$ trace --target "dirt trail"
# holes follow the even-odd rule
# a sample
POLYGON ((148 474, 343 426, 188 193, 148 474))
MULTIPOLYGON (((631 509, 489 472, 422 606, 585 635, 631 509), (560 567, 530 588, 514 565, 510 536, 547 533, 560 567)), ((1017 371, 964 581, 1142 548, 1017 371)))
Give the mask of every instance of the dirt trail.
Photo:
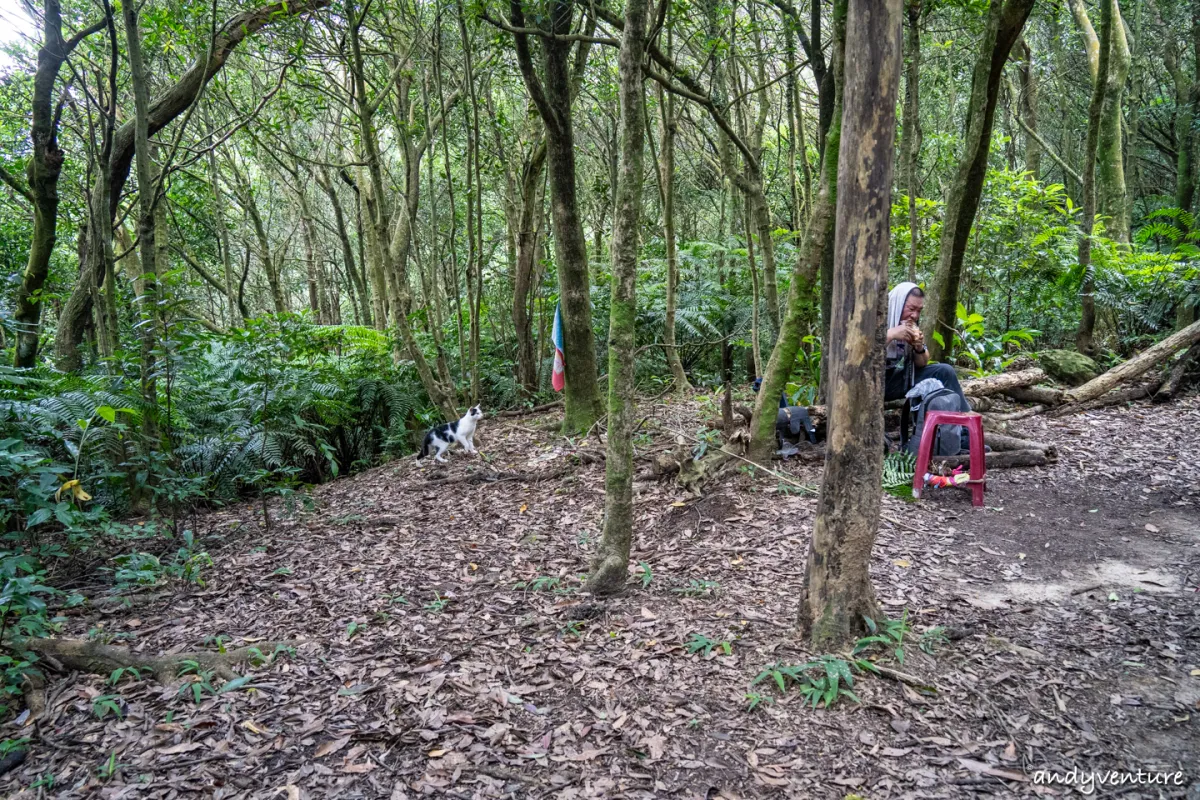
MULTIPOLYGON (((571 466, 574 446, 526 420, 482 423, 483 462, 455 453, 446 469, 420 470, 405 461, 318 488, 313 509, 280 510, 270 538, 261 534, 252 505, 204 516, 199 533, 211 537, 209 583, 137 608, 71 619, 68 634, 96 630, 149 652, 196 649, 223 635, 231 647, 259 639, 305 638, 295 654, 257 672, 248 686, 197 702, 151 680, 109 687, 99 675, 59 676, 48 685, 46 711, 26 762, 0 783, 8 797, 53 774, 53 797, 374 798, 710 797, 869 798, 1063 795, 1065 791, 1031 784, 1037 770, 1184 770, 1184 786, 1126 787, 1124 798, 1200 794, 1200 399, 1191 397, 1165 407, 1140 406, 1056 420, 1029 419, 1025 433, 1058 444, 1062 458, 1052 467, 991 473, 985 509, 972 509, 966 492, 935 490, 919 505, 886 497, 885 510, 915 530, 883 525, 872 568, 882 607, 895 619, 907 610, 913 631, 902 669, 940 687, 935 696, 878 676, 855 681, 861 705, 845 701, 829 711, 805 709, 800 695, 749 684, 766 664, 800 664, 811 657, 792 628, 815 499, 792 493, 770 476, 740 473, 699 501, 661 483, 638 483, 636 554, 628 592, 602 605, 577 594, 602 511, 603 464, 571 466), (730 643, 732 654, 689 655, 683 644, 695 633, 730 643), (925 655, 914 639, 933 626, 947 626, 953 639, 925 655), (461 481, 492 471, 558 474, 553 480, 461 481), (115 695, 125 718, 96 719, 93 700, 115 695), (764 696, 757 709, 747 710, 749 692, 764 696)), ((650 408, 646 430, 694 431, 713 405, 695 402, 650 408)), ((800 481, 816 486, 816 468, 788 466, 800 481)))

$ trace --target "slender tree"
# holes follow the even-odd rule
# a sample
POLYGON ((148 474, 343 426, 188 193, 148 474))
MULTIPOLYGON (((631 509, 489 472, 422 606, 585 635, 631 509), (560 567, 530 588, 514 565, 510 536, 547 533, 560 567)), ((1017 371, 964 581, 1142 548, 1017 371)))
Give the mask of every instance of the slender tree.
POLYGON ((645 137, 643 63, 648 19, 649 0, 627 0, 619 60, 619 89, 621 116, 621 148, 613 231, 609 351, 608 429, 607 440, 604 525, 587 588, 600 595, 617 592, 625 585, 633 531, 633 461, 632 434, 635 417, 634 374, 635 346, 636 290, 640 222, 642 210, 643 166, 645 137))

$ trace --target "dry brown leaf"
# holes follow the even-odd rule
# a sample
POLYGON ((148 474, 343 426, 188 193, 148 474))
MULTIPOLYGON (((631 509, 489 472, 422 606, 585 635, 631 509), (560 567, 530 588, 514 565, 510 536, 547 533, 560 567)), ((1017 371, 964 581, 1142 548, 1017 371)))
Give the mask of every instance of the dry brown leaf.
POLYGON ((344 737, 327 741, 319 746, 313 757, 317 759, 324 757, 337 752, 347 745, 350 741, 350 737, 344 737))
POLYGON ((957 759, 963 767, 976 774, 982 774, 1014 781, 1025 782, 1030 779, 1022 773, 997 767, 975 760, 960 757, 957 759))

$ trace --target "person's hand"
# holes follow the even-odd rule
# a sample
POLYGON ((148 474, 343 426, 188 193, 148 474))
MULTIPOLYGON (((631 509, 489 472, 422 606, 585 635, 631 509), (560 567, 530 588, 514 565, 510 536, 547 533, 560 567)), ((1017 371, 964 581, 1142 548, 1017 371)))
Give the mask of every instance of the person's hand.
POLYGON ((911 323, 905 323, 911 326, 911 329, 913 333, 913 337, 911 340, 912 345, 917 348, 921 348, 925 345, 923 334, 919 327, 911 323))
MULTIPOLYGON (((887 339, 890 341, 895 340, 910 343, 914 343, 914 327, 907 323, 903 323, 899 325, 889 329, 887 333, 887 339)), ((915 329, 915 334, 919 335, 919 329, 915 329)))

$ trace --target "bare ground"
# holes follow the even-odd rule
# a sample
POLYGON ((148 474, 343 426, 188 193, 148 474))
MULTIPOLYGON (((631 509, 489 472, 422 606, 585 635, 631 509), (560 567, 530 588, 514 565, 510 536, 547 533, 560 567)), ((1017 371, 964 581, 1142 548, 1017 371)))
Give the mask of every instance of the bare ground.
MULTIPOLYGON (((872 573, 882 607, 896 619, 907 610, 915 636, 944 625, 953 639, 925 654, 910 640, 902 669, 939 688, 935 695, 880 676, 854 682, 860 700, 816 710, 753 680, 766 664, 801 664, 811 656, 793 626, 816 499, 791 493, 773 476, 738 472, 700 500, 660 483, 639 483, 635 562, 626 594, 601 604, 577 591, 601 522, 603 463, 572 466, 576 445, 537 427, 539 420, 485 421, 480 430, 487 463, 456 453, 449 467, 421 470, 407 460, 317 488, 312 510, 277 508, 270 536, 263 534, 256 504, 208 514, 198 523, 215 561, 205 588, 193 587, 129 608, 71 618, 66 634, 100 634, 152 654, 200 649, 222 635, 230 648, 261 640, 303 639, 295 654, 256 671, 246 686, 194 702, 190 684, 164 687, 151 678, 110 687, 102 675, 52 675, 39 723, 2 732, 32 738, 28 759, 0 782, 8 797, 418 798, 571 797, 877 798, 1065 795, 1068 790, 1034 785, 1037 770, 1183 770, 1184 786, 1123 787, 1123 797, 1200 796, 1200 400, 1193 396, 1164 407, 1138 406, 1059 419, 1021 421, 1025 433, 1060 447, 1056 466, 991 473, 985 509, 972 509, 966 492, 936 489, 917 505, 886 497, 885 513, 905 525, 882 524, 872 573), (731 643, 732 654, 689 655, 683 644, 693 632, 731 643), (96 719, 94 700, 113 696, 125 718, 96 719), (496 472, 521 479, 468 481, 496 472), (750 691, 765 699, 748 711, 750 691)), ((690 402, 647 407, 646 431, 695 434, 712 405, 690 402)), ((817 466, 788 465, 799 482, 817 485, 817 466)))

